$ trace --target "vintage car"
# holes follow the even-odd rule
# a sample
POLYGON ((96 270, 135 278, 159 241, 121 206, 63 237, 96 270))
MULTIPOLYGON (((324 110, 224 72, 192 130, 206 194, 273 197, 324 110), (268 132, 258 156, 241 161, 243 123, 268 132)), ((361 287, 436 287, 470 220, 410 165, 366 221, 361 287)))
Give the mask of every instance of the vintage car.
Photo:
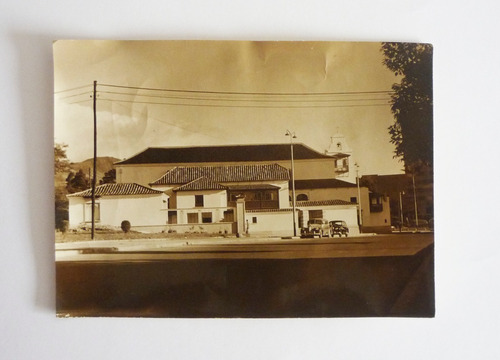
POLYGON ((331 227, 327 219, 320 218, 316 218, 314 219, 310 219, 307 224, 307 227, 302 228, 301 233, 302 237, 312 237, 317 236, 321 237, 326 236, 328 237, 331 236, 331 227))
POLYGON ((333 220, 335 221, 330 221, 330 224, 332 236, 339 235, 340 238, 343 235, 348 236, 349 232, 349 230, 345 221, 339 220, 333 220))

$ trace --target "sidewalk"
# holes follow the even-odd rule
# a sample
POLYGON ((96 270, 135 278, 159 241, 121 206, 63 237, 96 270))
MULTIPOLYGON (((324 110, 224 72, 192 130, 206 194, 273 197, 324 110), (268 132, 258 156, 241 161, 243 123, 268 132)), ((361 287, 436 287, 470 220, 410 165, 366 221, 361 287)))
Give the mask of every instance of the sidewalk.
MULTIPOLYGON (((281 244, 303 242, 309 242, 312 240, 318 240, 319 238, 283 237, 271 237, 244 236, 242 237, 217 237, 195 238, 186 237, 182 238, 135 239, 111 240, 92 240, 73 242, 55 243, 55 251, 91 249, 112 249, 115 251, 142 251, 147 250, 152 251, 186 247, 193 246, 234 245, 271 244, 281 244)), ((321 238, 322 239, 338 240, 347 241, 361 237, 372 236, 377 234, 361 234, 359 235, 340 238, 321 238)))

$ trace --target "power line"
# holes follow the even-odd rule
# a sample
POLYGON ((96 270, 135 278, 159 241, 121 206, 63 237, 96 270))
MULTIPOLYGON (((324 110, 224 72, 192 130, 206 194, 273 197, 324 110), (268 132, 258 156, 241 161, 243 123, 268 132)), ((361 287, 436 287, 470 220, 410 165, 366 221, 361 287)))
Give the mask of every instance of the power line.
POLYGON ((282 96, 300 96, 323 95, 348 95, 371 94, 389 94, 394 92, 390 90, 364 91, 342 92, 318 92, 314 93, 308 92, 297 93, 283 92, 244 92, 222 91, 194 90, 173 89, 161 88, 157 88, 139 87, 118 85, 108 84, 100 84, 98 86, 130 89, 137 90, 157 91, 170 92, 200 93, 209 94, 251 95, 282 96))
POLYGON ((177 103, 162 102, 144 101, 122 100, 117 99, 99 98, 103 101, 118 102, 144 104, 161 105, 178 106, 201 107, 218 107, 241 108, 340 108, 357 107, 380 106, 387 106, 391 104, 388 102, 384 104, 362 104, 340 105, 310 105, 298 106, 294 105, 284 106, 262 105, 234 105, 212 104, 199 104, 177 103))
MULTIPOLYGON (((188 93, 206 95, 266 96, 280 96, 284 97, 297 96, 307 96, 307 99, 260 99, 209 97, 210 98, 184 96, 178 95, 154 95, 102 90, 97 94, 106 94, 122 96, 130 96, 146 98, 163 99, 193 100, 207 102, 250 102, 273 103, 328 103, 357 102, 357 104, 307 105, 279 105, 275 104, 265 105, 249 105, 237 104, 239 105, 205 103, 201 104, 170 102, 127 100, 103 97, 98 99, 105 101, 129 103, 175 106, 208 107, 245 108, 344 108, 378 106, 386 106, 390 104, 390 100, 386 97, 394 91, 377 90, 373 91, 341 92, 294 93, 286 92, 241 92, 219 91, 191 90, 139 87, 108 84, 99 84, 100 87, 108 87, 120 89, 152 91, 159 92, 169 92, 188 93), (310 96, 347 96, 350 98, 316 99, 311 99, 310 96), (362 97, 354 98, 351 96, 359 96, 362 95, 373 95, 369 97, 362 97), (364 102, 379 102, 384 101, 386 103, 361 103, 364 102), (380 96, 384 97, 378 98, 372 96, 380 96)), ((88 94, 90 92, 80 92, 82 93, 67 95, 60 99, 66 99, 88 94)), ((68 92, 87 87, 90 85, 85 85, 79 87, 63 90, 56 93, 68 92)), ((73 101, 69 104, 82 103, 89 100, 73 101)))
POLYGON ((90 98, 92 98, 92 91, 88 91, 84 92, 81 92, 83 93, 69 95, 61 97, 58 98, 60 99, 65 99, 78 96, 88 94, 90 95, 90 98))
POLYGON ((169 96, 161 95, 148 95, 127 93, 110 91, 99 91, 98 94, 106 94, 126 96, 149 97, 155 98, 170 99, 192 100, 205 101, 218 101, 241 102, 280 102, 284 103, 289 102, 300 102, 304 103, 311 102, 343 102, 366 101, 386 101, 391 100, 387 97, 381 98, 365 98, 333 99, 320 99, 316 100, 312 99, 288 100, 272 99, 253 99, 223 98, 219 98, 215 97, 207 98, 194 97, 178 96, 173 95, 169 96))
POLYGON ((54 94, 58 94, 60 93, 67 92, 80 89, 87 87, 91 87, 93 85, 89 84, 88 85, 84 85, 77 87, 72 88, 58 91, 55 91, 54 94))

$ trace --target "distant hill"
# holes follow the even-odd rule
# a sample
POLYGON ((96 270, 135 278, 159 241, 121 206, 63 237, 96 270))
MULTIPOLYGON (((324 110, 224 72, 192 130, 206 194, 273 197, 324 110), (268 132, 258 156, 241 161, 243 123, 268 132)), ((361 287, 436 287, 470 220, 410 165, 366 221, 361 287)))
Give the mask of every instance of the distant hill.
MULTIPOLYGON (((113 157, 97 157, 97 162, 96 166, 97 170, 97 184, 101 180, 105 173, 110 170, 114 168, 113 163, 121 160, 113 157)), ((89 173, 89 168, 91 174, 93 170, 93 158, 90 158, 81 162, 75 163, 71 163, 70 166, 73 172, 77 172, 81 169, 87 176, 89 173)))

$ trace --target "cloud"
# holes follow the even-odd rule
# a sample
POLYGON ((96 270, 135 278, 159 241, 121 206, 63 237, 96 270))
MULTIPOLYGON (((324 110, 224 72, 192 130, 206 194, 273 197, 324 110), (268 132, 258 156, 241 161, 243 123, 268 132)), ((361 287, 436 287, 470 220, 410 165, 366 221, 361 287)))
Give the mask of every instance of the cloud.
MULTIPOLYGON (((393 148, 388 139, 387 130, 392 118, 388 107, 334 107, 370 103, 367 97, 350 95, 322 96, 277 96, 220 94, 216 92, 261 93, 308 93, 389 90, 395 76, 382 66, 382 56, 377 43, 177 41, 156 42, 128 41, 62 41, 54 45, 55 65, 55 86, 58 91, 91 83, 94 79, 98 80, 98 154, 104 156, 127 157, 149 146, 180 146, 255 143, 281 143, 289 141, 284 135, 286 128, 295 131, 300 141, 322 152, 329 146, 330 137, 339 130, 344 133, 365 171, 369 173, 398 171, 400 165, 392 159, 393 148), (150 91, 129 88, 109 88, 104 84, 194 91, 196 92, 150 91), (216 93, 199 93, 195 91, 208 91, 216 93)), ((69 105, 68 101, 56 101, 55 138, 69 145, 68 154, 72 160, 92 157, 92 101, 69 105)), ((87 99, 85 94, 71 100, 87 99)))

